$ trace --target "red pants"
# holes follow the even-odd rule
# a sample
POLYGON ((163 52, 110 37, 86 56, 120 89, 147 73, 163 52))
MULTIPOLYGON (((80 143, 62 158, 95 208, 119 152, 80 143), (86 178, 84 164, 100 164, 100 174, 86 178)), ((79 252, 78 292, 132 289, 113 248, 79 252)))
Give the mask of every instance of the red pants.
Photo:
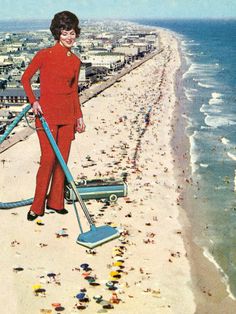
MULTIPOLYGON (((38 138, 40 143, 41 151, 40 167, 39 167, 36 179, 36 187, 34 199, 31 209, 34 212, 39 215, 43 215, 44 211, 46 198, 47 197, 47 205, 48 207, 56 209, 64 209, 64 186, 65 176, 63 171, 55 155, 50 143, 44 130, 40 127, 37 131, 38 138), (51 183, 50 190, 48 196, 46 196, 51 178, 51 183)), ((62 155, 66 163, 68 160, 71 144, 71 142, 74 138, 74 125, 49 125, 50 129, 62 155)), ((35 125, 40 126, 38 120, 35 125)))

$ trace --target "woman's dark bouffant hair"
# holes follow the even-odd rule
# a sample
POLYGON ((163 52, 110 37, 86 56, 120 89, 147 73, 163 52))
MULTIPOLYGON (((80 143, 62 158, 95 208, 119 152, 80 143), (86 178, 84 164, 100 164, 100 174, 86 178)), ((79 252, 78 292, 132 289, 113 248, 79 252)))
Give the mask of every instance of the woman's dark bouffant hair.
POLYGON ((56 14, 55 15, 51 22, 51 24, 50 29, 52 34, 55 39, 55 40, 59 40, 61 33, 62 30, 64 30, 68 31, 72 29, 75 31, 76 35, 76 37, 79 37, 80 31, 79 24, 79 20, 76 15, 68 11, 63 11, 56 14))

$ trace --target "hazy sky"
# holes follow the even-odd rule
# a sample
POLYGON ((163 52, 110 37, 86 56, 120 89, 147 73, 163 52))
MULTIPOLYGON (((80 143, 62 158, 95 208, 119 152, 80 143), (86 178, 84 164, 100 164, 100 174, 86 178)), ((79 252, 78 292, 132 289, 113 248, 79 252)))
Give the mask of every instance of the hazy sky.
POLYGON ((81 19, 92 18, 178 18, 225 18, 236 17, 236 0, 0 0, 0 7, 1 19, 22 19, 43 18, 47 19, 52 17, 56 12, 64 10, 69 10, 77 14, 81 19))

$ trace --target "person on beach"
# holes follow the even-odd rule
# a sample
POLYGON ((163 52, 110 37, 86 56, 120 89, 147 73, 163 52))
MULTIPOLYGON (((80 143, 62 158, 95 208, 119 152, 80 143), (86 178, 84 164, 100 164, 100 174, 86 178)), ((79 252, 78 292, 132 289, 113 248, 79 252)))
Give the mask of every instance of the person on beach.
POLYGON ((78 80, 80 68, 80 60, 71 50, 71 49, 80 33, 79 22, 77 16, 68 11, 63 11, 56 14, 51 22, 50 30, 56 42, 54 46, 40 50, 34 57, 22 76, 21 81, 32 108, 35 115, 35 122, 41 150, 40 164, 36 179, 36 186, 34 200, 30 209, 27 215, 27 219, 31 221, 35 220, 38 216, 43 216, 45 208, 53 210, 59 214, 67 214, 68 212, 64 207, 64 186, 65 176, 43 129, 38 115, 42 114, 45 118, 61 152, 66 163, 68 159, 72 140, 76 131, 80 133, 85 131, 85 126, 82 115, 78 93, 78 80), (38 70, 40 71, 40 99, 36 99, 31 86, 31 79, 38 70), (50 192, 48 190, 51 179, 50 192))

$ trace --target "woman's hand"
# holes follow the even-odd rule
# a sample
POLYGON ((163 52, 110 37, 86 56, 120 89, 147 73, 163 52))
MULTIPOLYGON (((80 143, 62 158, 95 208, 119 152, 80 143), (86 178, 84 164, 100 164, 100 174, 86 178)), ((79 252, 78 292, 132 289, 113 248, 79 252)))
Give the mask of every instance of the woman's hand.
POLYGON ((82 117, 78 119, 77 120, 77 124, 76 128, 77 132, 81 133, 84 132, 86 127, 82 117))
POLYGON ((43 112, 40 105, 38 101, 35 101, 32 106, 33 113, 36 115, 40 114, 38 113, 43 114, 43 112))

